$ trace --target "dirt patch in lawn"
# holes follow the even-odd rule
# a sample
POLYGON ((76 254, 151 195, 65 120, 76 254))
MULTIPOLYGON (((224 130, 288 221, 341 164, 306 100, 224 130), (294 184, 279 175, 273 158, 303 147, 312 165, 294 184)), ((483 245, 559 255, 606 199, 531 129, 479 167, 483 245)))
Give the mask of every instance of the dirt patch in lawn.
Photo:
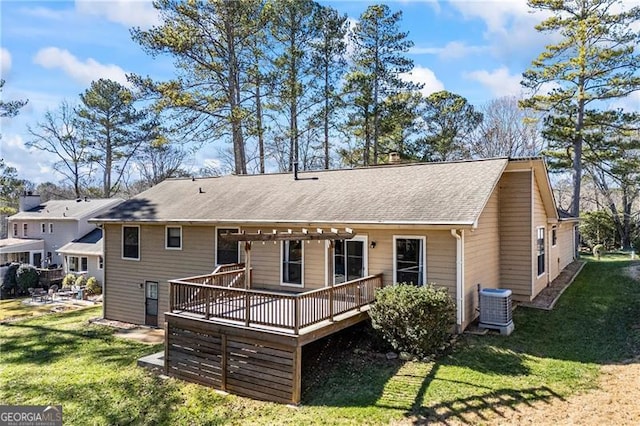
POLYGON ((472 424, 479 423, 498 425, 509 425, 513 424, 528 425, 556 425, 560 424, 585 425, 637 425, 640 421, 640 363, 640 357, 621 364, 603 366, 598 382, 598 388, 585 393, 572 396, 566 399, 553 399, 549 401, 539 401, 528 405, 522 404, 509 408, 499 408, 488 416, 488 420, 476 419, 469 419, 472 424))
POLYGON ((640 263, 638 264, 632 265, 628 267, 623 270, 625 274, 631 278, 636 281, 640 281, 640 263))

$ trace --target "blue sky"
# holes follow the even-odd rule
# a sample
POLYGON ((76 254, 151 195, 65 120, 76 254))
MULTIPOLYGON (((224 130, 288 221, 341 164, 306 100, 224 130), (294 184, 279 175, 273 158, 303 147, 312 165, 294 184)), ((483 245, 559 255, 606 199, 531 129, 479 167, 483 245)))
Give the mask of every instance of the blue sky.
MULTIPOLYGON (((17 168, 20 176, 35 182, 61 180, 51 171, 52 158, 40 152, 30 150, 23 145, 29 140, 27 125, 35 126, 48 109, 53 110, 65 99, 74 104, 93 79, 108 78, 125 83, 125 73, 137 73, 157 79, 167 79, 173 77, 173 68, 170 58, 151 58, 130 38, 129 27, 136 26, 147 28, 158 21, 150 1, 142 0, 10 1, 4 0, 0 4, 0 75, 6 80, 2 100, 29 99, 29 103, 15 119, 2 119, 0 155, 8 164, 17 168)), ((405 1, 387 2, 391 9, 404 11, 401 27, 415 44, 409 55, 416 65, 410 78, 425 84, 424 94, 444 89, 465 96, 473 105, 480 105, 494 98, 507 95, 519 96, 521 74, 545 45, 553 41, 548 35, 538 33, 533 27, 545 17, 529 11, 525 0, 405 1)), ((373 2, 360 0, 321 2, 331 5, 354 20, 373 2)), ((206 163, 216 162, 216 144, 212 143, 188 159, 188 166, 197 168, 206 163)), ((640 95, 622 101, 622 106, 638 109, 640 95)))

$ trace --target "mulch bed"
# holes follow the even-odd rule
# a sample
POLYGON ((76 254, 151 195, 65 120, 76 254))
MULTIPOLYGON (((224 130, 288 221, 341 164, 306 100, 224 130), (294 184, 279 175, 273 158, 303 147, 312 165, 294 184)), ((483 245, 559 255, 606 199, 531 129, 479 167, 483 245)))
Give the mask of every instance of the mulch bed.
POLYGON ((519 303, 519 306, 547 310, 552 310, 558 300, 562 294, 574 280, 584 266, 586 261, 576 260, 570 264, 544 289, 530 302, 519 303))

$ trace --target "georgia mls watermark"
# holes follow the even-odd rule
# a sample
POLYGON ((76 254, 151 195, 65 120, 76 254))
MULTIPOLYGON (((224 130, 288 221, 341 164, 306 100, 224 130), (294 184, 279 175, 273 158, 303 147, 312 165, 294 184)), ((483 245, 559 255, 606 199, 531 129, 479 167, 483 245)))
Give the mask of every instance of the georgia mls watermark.
POLYGON ((14 406, 0 405, 0 426, 60 426, 63 424, 62 419, 62 406, 14 406))

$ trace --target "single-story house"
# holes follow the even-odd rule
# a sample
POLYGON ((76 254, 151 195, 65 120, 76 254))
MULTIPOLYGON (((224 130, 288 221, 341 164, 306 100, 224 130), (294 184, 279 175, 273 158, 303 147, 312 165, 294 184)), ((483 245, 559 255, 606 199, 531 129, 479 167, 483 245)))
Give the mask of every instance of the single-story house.
POLYGON ((170 374, 246 395, 282 401, 299 401, 300 348, 305 344, 365 318, 376 287, 401 282, 430 283, 447 288, 457 306, 456 325, 461 332, 478 316, 478 286, 511 289, 515 300, 530 301, 575 259, 576 219, 559 217, 544 161, 540 158, 500 159, 419 164, 397 164, 357 169, 204 178, 168 179, 92 220, 102 224, 105 261, 104 318, 142 324, 167 324, 166 367, 170 374), (263 380, 245 378, 234 383, 233 351, 227 347, 282 357, 294 372, 284 372, 293 381, 262 389, 263 380), (220 357, 222 352, 221 375, 211 375, 199 368, 185 366, 220 357), (183 363, 200 350, 202 358, 183 363), (184 341, 197 346, 184 352, 184 341))

